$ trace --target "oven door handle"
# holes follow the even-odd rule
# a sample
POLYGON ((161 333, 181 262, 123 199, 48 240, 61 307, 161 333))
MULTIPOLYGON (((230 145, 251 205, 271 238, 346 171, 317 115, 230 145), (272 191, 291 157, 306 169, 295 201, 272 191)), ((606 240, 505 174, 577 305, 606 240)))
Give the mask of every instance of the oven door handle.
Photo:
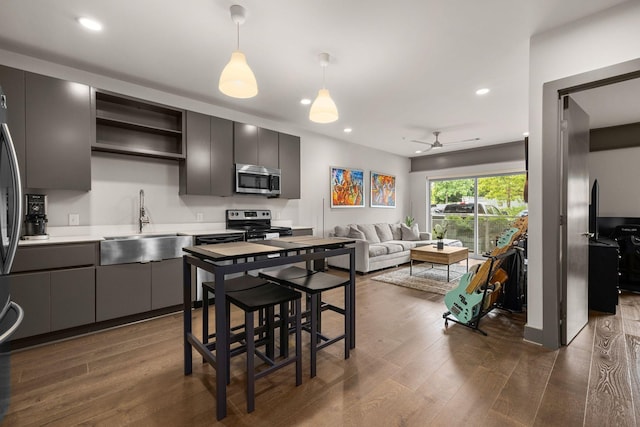
POLYGON ((231 236, 217 237, 198 237, 198 244, 202 245, 203 244, 218 244, 232 242, 240 241, 244 241, 244 236, 236 235, 231 236))

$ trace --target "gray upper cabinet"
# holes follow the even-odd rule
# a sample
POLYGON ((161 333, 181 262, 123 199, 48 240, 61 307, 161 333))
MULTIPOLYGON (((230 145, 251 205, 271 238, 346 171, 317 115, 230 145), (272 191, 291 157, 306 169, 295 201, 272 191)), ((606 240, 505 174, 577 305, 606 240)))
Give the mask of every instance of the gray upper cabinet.
POLYGON ((185 161, 180 164, 180 194, 228 196, 233 195, 234 189, 233 142, 233 122, 227 120, 189 111, 186 115, 186 149, 187 155, 185 161))
POLYGON ((279 168, 279 161, 278 154, 279 150, 278 133, 274 131, 262 128, 258 128, 258 165, 268 167, 275 168, 279 168))
POLYGON ((252 125, 234 122, 234 159, 235 163, 258 165, 267 167, 278 168, 278 133, 272 130, 262 128, 252 125))
POLYGON ((258 165, 258 127, 256 126, 242 123, 234 122, 233 127, 234 157, 234 163, 258 165))
POLYGON ((186 116, 186 157, 185 161, 180 168, 180 194, 205 195, 211 195, 211 129, 210 116, 194 112, 187 111, 186 116))
POLYGON ((20 169, 21 182, 25 184, 25 158, 26 154, 25 145, 25 132, 26 128, 25 121, 25 71, 3 66, 0 66, 0 84, 7 98, 7 115, 9 128, 15 147, 20 169))
POLYGON ((212 189, 211 194, 217 196, 230 196, 234 194, 235 172, 233 161, 233 122, 231 121, 215 117, 211 117, 211 185, 212 189))
POLYGON ((26 72, 25 80, 26 126, 26 181, 23 185, 28 188, 43 189, 91 190, 91 144, 95 137, 95 129, 92 118, 92 94, 89 86, 26 72))
POLYGON ((281 133, 279 135, 279 166, 281 170, 281 198, 292 199, 300 199, 300 137, 281 133))

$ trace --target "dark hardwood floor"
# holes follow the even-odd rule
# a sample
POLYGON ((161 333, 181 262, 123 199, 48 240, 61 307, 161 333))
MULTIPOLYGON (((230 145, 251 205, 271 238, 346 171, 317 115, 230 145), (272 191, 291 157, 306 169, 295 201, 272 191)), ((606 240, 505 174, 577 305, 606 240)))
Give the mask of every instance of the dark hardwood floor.
MULTIPOLYGON (((237 426, 523 426, 632 426, 640 424, 640 295, 623 293, 616 316, 592 312, 588 324, 571 345, 554 352, 522 340, 525 315, 493 312, 481 321, 487 337, 454 323, 445 328, 441 314, 445 311, 443 296, 374 281, 371 275, 357 278, 357 345, 349 360, 344 360, 341 343, 319 352, 317 378, 309 379, 309 351, 304 349, 303 385, 296 387, 292 366, 257 381, 256 411, 247 415, 244 394, 244 355, 232 359, 232 378, 229 388, 229 416, 218 425, 237 426)), ((178 313, 148 321, 17 352, 11 355, 12 403, 2 425, 11 426, 71 425, 140 426, 215 426, 215 372, 194 352, 194 374, 183 376, 182 315, 178 313)), ((324 322, 323 329, 340 331, 341 320, 337 316, 324 322)), ((340 290, 327 296, 340 303, 340 290)), ((194 311, 194 325, 199 325, 200 311, 194 311)))

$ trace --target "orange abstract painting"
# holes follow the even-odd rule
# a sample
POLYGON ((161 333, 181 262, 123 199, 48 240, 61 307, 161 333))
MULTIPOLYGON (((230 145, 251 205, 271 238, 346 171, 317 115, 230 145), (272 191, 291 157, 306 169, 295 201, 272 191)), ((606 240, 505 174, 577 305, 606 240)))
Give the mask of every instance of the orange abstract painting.
POLYGON ((336 167, 331 167, 331 207, 365 207, 364 179, 364 170, 336 167))
POLYGON ((371 192, 370 203, 371 207, 375 207, 396 208, 396 180, 395 176, 374 172, 372 170, 371 175, 370 186, 371 192))

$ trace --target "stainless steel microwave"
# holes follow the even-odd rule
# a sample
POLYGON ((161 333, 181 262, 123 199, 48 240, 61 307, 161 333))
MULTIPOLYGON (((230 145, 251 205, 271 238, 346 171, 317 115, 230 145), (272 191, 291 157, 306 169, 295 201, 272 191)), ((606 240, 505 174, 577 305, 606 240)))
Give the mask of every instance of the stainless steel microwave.
POLYGON ((281 170, 276 168, 270 168, 256 165, 236 164, 236 193, 261 194, 269 196, 276 196, 281 194, 281 170))

